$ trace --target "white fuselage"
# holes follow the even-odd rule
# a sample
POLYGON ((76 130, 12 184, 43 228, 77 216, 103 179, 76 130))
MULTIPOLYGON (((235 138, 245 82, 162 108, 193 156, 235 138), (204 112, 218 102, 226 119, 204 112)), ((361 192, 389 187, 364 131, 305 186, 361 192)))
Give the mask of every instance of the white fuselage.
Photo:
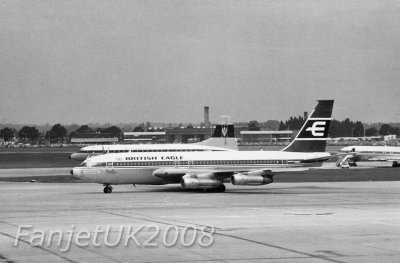
POLYGON ((391 159, 390 157, 396 157, 400 159, 400 147, 390 146, 348 146, 341 149, 340 148, 340 152, 346 153, 350 153, 354 152, 355 153, 355 157, 354 158, 358 161, 367 161, 374 157, 375 156, 385 156, 389 157, 387 159, 391 159))
POLYGON ((351 158, 357 161, 400 161, 400 147, 386 146, 348 146, 341 149, 340 152, 345 153, 354 154, 351 158))
POLYGON ((166 152, 201 151, 229 151, 230 149, 220 147, 216 147, 204 145, 194 144, 131 144, 127 145, 121 144, 114 145, 98 145, 88 146, 81 148, 79 152, 73 153, 70 157, 71 159, 76 160, 82 161, 89 157, 100 155, 107 153, 124 153, 135 152, 133 153, 142 152, 166 152))
POLYGON ((315 159, 322 158, 329 159, 330 154, 324 152, 310 153, 271 151, 204 151, 202 152, 152 152, 120 153, 101 155, 92 157, 83 162, 80 167, 73 168, 73 175, 85 180, 92 182, 106 184, 156 184, 179 183, 178 179, 185 174, 214 172, 218 171, 235 173, 244 171, 269 170, 272 172, 286 171, 294 168, 301 168, 308 169, 308 167, 321 165, 321 160, 315 161, 315 159), (172 173, 178 175, 176 181, 167 175, 172 173))
POLYGON ((381 154, 400 154, 400 147, 386 146, 348 146, 341 149, 340 148, 340 152, 343 152, 348 153, 353 151, 355 152, 362 153, 381 154))

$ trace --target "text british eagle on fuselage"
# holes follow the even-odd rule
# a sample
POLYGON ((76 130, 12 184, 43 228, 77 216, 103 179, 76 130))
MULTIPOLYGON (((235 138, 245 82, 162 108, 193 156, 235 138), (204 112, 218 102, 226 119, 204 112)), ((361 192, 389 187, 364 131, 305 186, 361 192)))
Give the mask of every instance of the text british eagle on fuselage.
POLYGON ((125 160, 130 161, 142 161, 146 160, 150 161, 167 160, 182 160, 183 158, 183 156, 171 155, 173 156, 160 156, 162 157, 156 156, 140 156, 126 157, 125 160))

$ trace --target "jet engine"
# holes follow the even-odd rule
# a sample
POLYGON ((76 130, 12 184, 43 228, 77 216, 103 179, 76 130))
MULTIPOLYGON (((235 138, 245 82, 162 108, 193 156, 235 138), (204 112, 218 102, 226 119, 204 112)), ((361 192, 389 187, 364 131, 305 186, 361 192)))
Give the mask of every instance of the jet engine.
POLYGON ((208 189, 220 187, 222 185, 222 181, 215 179, 203 178, 183 177, 181 181, 181 186, 186 189, 208 189))
POLYGON ((269 184, 273 182, 273 178, 271 174, 267 174, 266 172, 262 171, 258 171, 256 172, 251 172, 244 174, 245 173, 240 173, 236 174, 231 177, 231 181, 233 185, 262 185, 269 184))

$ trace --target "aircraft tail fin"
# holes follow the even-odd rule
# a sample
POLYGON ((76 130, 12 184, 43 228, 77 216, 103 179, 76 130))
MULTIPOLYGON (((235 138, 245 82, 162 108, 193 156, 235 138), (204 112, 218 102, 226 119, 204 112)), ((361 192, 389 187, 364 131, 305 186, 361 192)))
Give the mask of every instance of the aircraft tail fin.
POLYGON ((285 148, 281 151, 292 152, 325 152, 326 145, 329 129, 334 101, 332 100, 319 100, 317 105, 314 110, 304 124, 293 141, 285 148))
POLYGON ((213 135, 210 137, 219 138, 235 138, 234 129, 234 125, 216 125, 216 126, 214 130, 213 135))
POLYGON ((234 125, 217 125, 215 129, 214 130, 213 135, 209 138, 208 139, 198 143, 196 144, 208 146, 219 147, 234 150, 238 150, 238 148, 237 139, 235 138, 234 129, 234 125))

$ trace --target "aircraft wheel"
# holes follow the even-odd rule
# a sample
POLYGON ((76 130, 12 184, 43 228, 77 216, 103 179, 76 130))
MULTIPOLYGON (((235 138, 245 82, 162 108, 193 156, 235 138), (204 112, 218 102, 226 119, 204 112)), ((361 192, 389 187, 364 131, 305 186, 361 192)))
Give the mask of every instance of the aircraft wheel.
POLYGON ((109 186, 104 187, 103 191, 105 191, 103 192, 107 194, 112 192, 112 187, 108 185, 109 186))
POLYGON ((216 192, 221 193, 225 192, 226 188, 224 184, 222 184, 222 185, 216 188, 215 191, 216 192))
POLYGON ((392 167, 400 167, 400 165, 396 162, 395 161, 392 165, 392 167))

